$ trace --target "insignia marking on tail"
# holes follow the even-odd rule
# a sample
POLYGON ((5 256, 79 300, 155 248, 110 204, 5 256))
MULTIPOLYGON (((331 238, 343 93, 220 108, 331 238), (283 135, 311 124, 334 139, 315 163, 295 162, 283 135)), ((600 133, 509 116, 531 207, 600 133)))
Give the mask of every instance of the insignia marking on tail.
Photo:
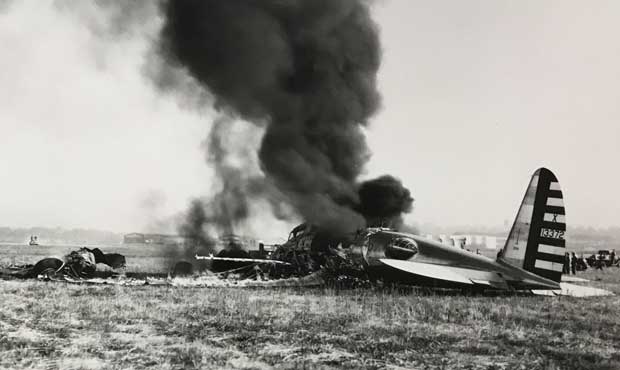
POLYGON ((530 181, 516 218, 505 245, 499 258, 508 263, 545 278, 559 282, 562 274, 565 251, 565 242, 566 223, 563 196, 558 180, 552 172, 545 168, 540 168, 533 175, 530 181))
POLYGON ((537 171, 538 179, 536 193, 536 198, 533 212, 527 249, 523 268, 536 274, 555 281, 560 281, 562 272, 565 247, 564 235, 566 228, 565 222, 558 222, 557 216, 565 216, 563 197, 559 183, 551 171, 542 168, 537 171), (545 214, 553 215, 550 221, 545 220, 545 214))
POLYGON ((552 222, 556 223, 560 223, 564 224, 565 222, 565 216, 561 214, 545 213, 544 217, 544 221, 552 222))

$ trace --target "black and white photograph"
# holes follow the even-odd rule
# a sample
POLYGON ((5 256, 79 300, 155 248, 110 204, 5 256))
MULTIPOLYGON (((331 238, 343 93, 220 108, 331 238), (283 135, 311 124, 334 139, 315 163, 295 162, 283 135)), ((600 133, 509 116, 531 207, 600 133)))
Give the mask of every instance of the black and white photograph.
POLYGON ((620 369, 620 197, 620 44, 620 2, 610 0, 167 0, 0 0, 0 370, 191 369, 456 369, 503 370, 620 369))

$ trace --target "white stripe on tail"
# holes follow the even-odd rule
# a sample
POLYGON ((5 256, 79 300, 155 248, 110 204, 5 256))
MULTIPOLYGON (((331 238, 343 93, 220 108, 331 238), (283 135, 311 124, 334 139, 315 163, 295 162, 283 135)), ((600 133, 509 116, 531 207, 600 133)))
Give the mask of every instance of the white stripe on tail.
POLYGON ((552 172, 545 168, 540 168, 533 174, 505 245, 498 258, 499 260, 557 282, 561 280, 565 250, 565 235, 566 227, 563 197, 558 180, 552 172))

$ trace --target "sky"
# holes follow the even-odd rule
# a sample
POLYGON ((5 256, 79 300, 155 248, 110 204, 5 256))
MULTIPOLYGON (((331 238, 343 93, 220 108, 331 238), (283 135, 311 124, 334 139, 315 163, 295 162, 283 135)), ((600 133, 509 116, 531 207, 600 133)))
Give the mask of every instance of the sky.
MULTIPOLYGON (((614 1, 446 1, 377 0, 372 6, 373 17, 379 26, 383 57, 378 79, 383 104, 366 131, 372 154, 364 178, 390 173, 400 178, 415 198, 414 211, 406 217, 409 222, 443 225, 500 225, 512 222, 532 172, 543 165, 554 171, 563 187, 568 224, 598 227, 620 226, 620 198, 614 196, 620 185, 620 175, 614 160, 620 157, 620 109, 620 55, 619 30, 620 2, 614 1)), ((211 109, 191 110, 172 96, 159 94, 144 75, 145 58, 161 21, 154 17, 122 36, 99 33, 104 17, 86 1, 0 1, 0 129, 0 225, 15 227, 37 226, 104 229, 121 232, 149 230, 183 211, 193 197, 207 193, 213 172, 205 164, 203 143, 215 114, 211 109)))

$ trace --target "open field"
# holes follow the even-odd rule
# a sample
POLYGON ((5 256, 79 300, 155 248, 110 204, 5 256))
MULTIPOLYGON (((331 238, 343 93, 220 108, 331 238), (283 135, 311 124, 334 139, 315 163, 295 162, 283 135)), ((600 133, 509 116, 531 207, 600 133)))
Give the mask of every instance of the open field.
MULTIPOLYGON (((138 286, 74 285, 55 282, 0 280, 0 368, 57 369, 200 369, 339 368, 522 369, 620 369, 620 297, 588 298, 509 296, 472 296, 415 291, 310 289, 176 288, 168 286, 138 286)), ((590 285, 608 289, 620 294, 620 268, 599 271, 589 270, 576 276, 592 280, 590 285)), ((136 257, 136 264, 150 260, 136 257)), ((149 258, 166 258, 153 254, 149 258)))
MULTIPOLYGON (((620 316, 617 311, 620 300, 618 296, 591 299, 508 296, 491 297, 366 290, 300 289, 201 289, 146 286, 141 287, 95 286, 33 281, 0 281, 0 368, 59 369, 136 369, 151 368, 174 369, 222 368, 240 369, 259 368, 351 368, 524 369, 620 369, 620 316)), ((587 277, 600 280, 595 285, 613 287, 618 293, 619 269, 589 273, 587 277)))

